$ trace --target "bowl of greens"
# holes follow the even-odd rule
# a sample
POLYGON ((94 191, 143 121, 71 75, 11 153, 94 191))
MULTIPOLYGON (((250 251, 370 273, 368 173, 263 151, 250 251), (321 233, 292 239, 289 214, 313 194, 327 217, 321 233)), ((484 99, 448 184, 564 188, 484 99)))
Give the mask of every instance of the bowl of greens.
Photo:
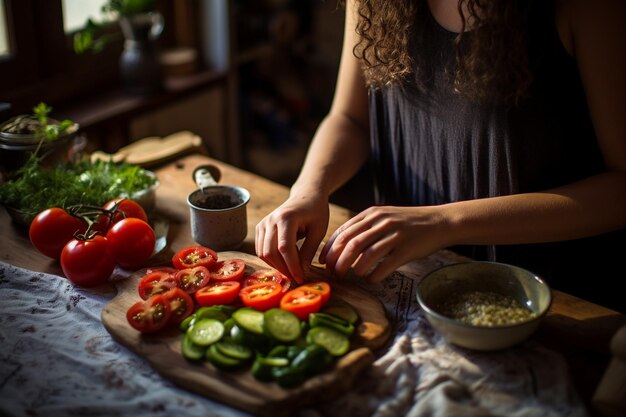
POLYGON ((0 201, 17 224, 28 225, 37 214, 47 208, 56 207, 66 208, 75 205, 95 206, 99 207, 114 198, 123 197, 135 200, 142 205, 148 213, 153 210, 155 203, 155 196, 159 181, 155 174, 139 166, 125 163, 114 163, 110 161, 61 161, 52 166, 43 166, 34 157, 18 170, 12 179, 0 185, 0 201))

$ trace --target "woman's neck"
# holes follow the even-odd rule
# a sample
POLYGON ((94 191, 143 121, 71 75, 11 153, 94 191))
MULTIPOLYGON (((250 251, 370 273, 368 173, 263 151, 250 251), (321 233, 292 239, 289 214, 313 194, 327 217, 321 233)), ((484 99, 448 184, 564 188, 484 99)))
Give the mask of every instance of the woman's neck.
MULTIPOLYGON (((458 10, 459 0, 427 0, 428 6, 434 19, 444 28, 449 31, 458 33, 462 30, 463 22, 458 10)), ((468 25, 465 29, 466 31, 470 29, 468 25)), ((466 16, 469 14, 464 10, 466 16)))

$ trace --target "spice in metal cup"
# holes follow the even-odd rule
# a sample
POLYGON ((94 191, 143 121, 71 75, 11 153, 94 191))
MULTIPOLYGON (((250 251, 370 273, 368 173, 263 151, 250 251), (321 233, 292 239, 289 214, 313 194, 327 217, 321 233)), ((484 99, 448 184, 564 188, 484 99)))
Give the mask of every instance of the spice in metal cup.
POLYGON ((213 185, 192 192, 188 198, 188 204, 190 208, 191 232, 193 240, 199 244, 218 251, 227 250, 234 250, 240 248, 246 238, 248 230, 247 221, 247 204, 250 198, 250 193, 242 187, 221 185, 213 185))

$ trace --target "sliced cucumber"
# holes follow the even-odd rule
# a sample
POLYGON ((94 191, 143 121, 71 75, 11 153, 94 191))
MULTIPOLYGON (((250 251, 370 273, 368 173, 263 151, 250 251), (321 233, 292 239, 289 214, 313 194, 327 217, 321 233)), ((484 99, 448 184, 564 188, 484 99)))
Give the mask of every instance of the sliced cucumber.
POLYGON ((351 323, 354 325, 359 319, 358 313, 356 311, 353 307, 346 303, 342 303, 325 307, 322 311, 325 313, 338 317, 351 323))
POLYGON ((224 311, 224 306, 219 306, 215 305, 217 306, 201 307, 194 313, 196 320, 207 318, 215 319, 223 322, 227 320, 231 315, 224 311))
POLYGON ((238 326, 247 331, 257 334, 261 335, 264 333, 263 326, 263 322, 264 316, 263 312, 258 311, 248 307, 242 307, 234 312, 232 316, 238 326))
POLYGON ((190 360, 196 361, 203 359, 205 355, 206 347, 201 346, 197 345, 191 341, 189 336, 186 333, 182 338, 181 346, 181 350, 184 357, 190 360))
POLYGON ((236 324, 231 328, 230 335, 230 339, 235 343, 250 347, 254 349, 259 351, 266 352, 269 348, 271 344, 269 339, 266 335, 262 334, 258 334, 250 332, 242 328, 236 324))
POLYGON ((286 358, 288 357, 289 347, 286 345, 278 345, 273 347, 270 351, 267 356, 270 357, 275 357, 286 358))
POLYGON ((329 352, 323 347, 312 343, 299 353, 291 362, 291 366, 308 374, 316 374, 325 371, 332 362, 333 358, 329 352))
POLYGON ((291 342, 297 339, 301 333, 301 321, 294 313, 278 308, 272 308, 264 313, 263 324, 266 331, 270 336, 279 341, 284 342, 291 342))
POLYGON ((332 328, 344 334, 350 338, 353 334, 355 329, 353 324, 347 321, 335 316, 329 314, 321 313, 311 313, 309 316, 309 324, 312 328, 320 326, 324 326, 332 328))
POLYGON ((195 315, 193 314, 184 319, 179 325, 179 330, 182 332, 186 332, 189 328, 195 319, 195 315))
POLYGON ((307 342, 310 344, 316 344, 326 349, 332 356, 341 356, 348 352, 350 345, 350 341, 346 335, 332 328, 324 326, 320 326, 310 329, 307 335, 307 342))
POLYGON ((246 346, 236 343, 222 340, 215 344, 219 352, 223 354, 232 358, 243 360, 247 360, 251 358, 253 354, 252 349, 246 346))
POLYGON ((261 381, 271 381, 274 379, 273 372, 273 368, 279 368, 286 367, 290 364, 287 358, 279 357, 264 357, 259 355, 255 360, 252 366, 251 371, 252 375, 257 379, 261 381))
POLYGON ((206 318, 195 321, 186 334, 189 336, 191 342, 200 346, 208 346, 216 342, 221 339, 224 333, 224 324, 219 320, 210 318, 206 318))
POLYGON ((212 364, 221 369, 229 370, 241 366, 244 362, 243 360, 230 357, 225 355, 221 353, 217 347, 217 344, 212 344, 206 351, 206 357, 212 364))
POLYGON ((291 388, 300 385, 306 378, 306 374, 302 371, 296 368, 289 366, 284 367, 273 367, 271 371, 273 377, 278 384, 282 387, 287 388, 291 388))

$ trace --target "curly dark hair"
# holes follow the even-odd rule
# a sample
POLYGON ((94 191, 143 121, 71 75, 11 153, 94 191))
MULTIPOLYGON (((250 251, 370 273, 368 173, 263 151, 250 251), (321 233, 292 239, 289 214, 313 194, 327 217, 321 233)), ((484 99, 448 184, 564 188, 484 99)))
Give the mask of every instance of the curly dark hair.
MULTIPOLYGON (((478 101, 493 100, 513 103, 525 96, 532 81, 528 55, 527 22, 531 0, 459 0, 459 11, 464 21, 462 29, 455 39, 456 63, 454 78, 455 91, 467 98, 478 101), (465 30, 467 21, 471 21, 471 37, 465 30)), ((421 62, 413 62, 409 52, 411 44, 416 33, 415 23, 419 7, 428 7, 426 1, 404 0, 357 0, 358 21, 356 31, 360 38, 354 49, 355 56, 362 60, 367 85, 376 88, 404 81, 410 74, 414 74, 419 86, 421 62)))

